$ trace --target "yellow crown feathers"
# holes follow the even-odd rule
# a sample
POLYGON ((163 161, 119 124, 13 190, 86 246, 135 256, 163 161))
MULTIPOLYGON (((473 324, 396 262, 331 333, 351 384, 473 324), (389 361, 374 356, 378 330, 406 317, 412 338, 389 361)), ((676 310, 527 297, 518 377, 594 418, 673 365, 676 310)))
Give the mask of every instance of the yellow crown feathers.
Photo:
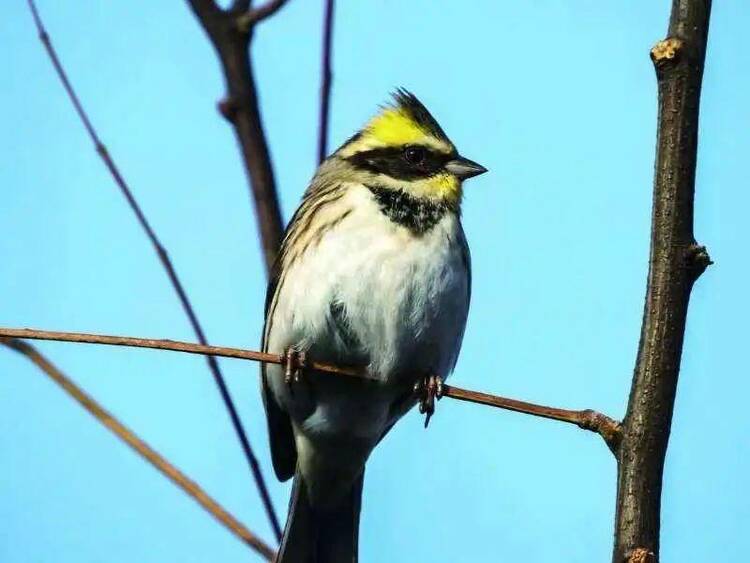
POLYGON ((380 147, 413 145, 425 145, 441 152, 450 153, 454 151, 454 147, 437 122, 421 102, 411 93, 403 89, 398 89, 393 95, 393 104, 383 107, 380 113, 371 119, 364 128, 339 150, 345 156, 362 151, 380 147))

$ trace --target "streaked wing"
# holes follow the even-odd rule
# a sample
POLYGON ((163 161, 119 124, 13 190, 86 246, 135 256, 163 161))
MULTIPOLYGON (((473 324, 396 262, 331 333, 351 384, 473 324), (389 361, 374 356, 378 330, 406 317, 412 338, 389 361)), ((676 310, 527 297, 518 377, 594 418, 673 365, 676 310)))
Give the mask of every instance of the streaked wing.
MULTIPOLYGON (((284 481, 293 476, 296 467, 297 457, 291 421, 289 415, 281 409, 271 395, 268 386, 266 363, 261 363, 261 394, 266 414, 272 461, 275 473, 279 480, 284 481)), ((268 316, 269 308, 278 287, 279 277, 277 265, 272 270, 267 290, 262 343, 262 351, 266 351, 268 316)))
MULTIPOLYGON (((276 261, 271 272, 266 294, 262 343, 262 351, 267 352, 268 336, 273 327, 273 315, 279 292, 283 289, 285 265, 295 259, 294 252, 300 246, 299 242, 307 230, 316 212, 326 204, 336 200, 342 191, 339 186, 316 186, 314 184, 307 190, 300 205, 289 223, 276 261)), ((261 393, 266 413, 273 467, 278 479, 284 481, 293 476, 296 468, 297 456, 292 425, 289 415, 275 401, 269 389, 266 365, 261 363, 261 393)))

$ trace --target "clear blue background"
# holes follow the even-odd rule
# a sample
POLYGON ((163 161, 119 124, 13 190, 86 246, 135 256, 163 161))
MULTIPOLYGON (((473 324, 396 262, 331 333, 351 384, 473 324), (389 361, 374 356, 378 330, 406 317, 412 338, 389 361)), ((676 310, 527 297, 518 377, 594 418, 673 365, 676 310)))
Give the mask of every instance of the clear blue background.
MULTIPOLYGON (((638 339, 645 285, 656 117, 654 76, 647 50, 665 34, 670 1, 537 0, 530 2, 383 1, 339 3, 336 18, 331 143, 335 147, 360 126, 396 86, 410 87, 431 109, 462 151, 492 171, 467 185, 463 216, 474 259, 474 302, 454 384, 557 406, 598 409, 619 418, 624 412, 638 339)), ((212 49, 184 2, 87 2, 40 2, 40 9, 68 70, 104 139, 168 248, 213 343, 258 347, 265 283, 253 216, 233 134, 214 109, 224 87, 212 49)), ((195 340, 160 266, 81 128, 36 37, 25 1, 4 2, 0 26, 3 84, 0 90, 0 325, 195 340)), ((368 465, 361 539, 363 561, 607 561, 610 557, 615 487, 615 461, 598 437, 567 425, 445 400, 427 432, 412 412, 377 450, 368 465)), ((745 561, 750 551, 750 506, 747 403, 748 227, 750 57, 745 38, 750 11, 742 1, 715 2, 704 88, 696 205, 696 233, 716 261, 694 289, 665 480, 663 520, 663 561, 745 561)), ((24 358, 0 348, 0 559, 4 562, 194 562, 259 560, 199 507, 96 423, 24 358)), ((264 538, 272 537, 238 444, 203 359, 178 354, 42 342, 40 349, 113 412, 264 538)), ((321 1, 295 0, 258 30, 253 47, 264 117, 287 219, 315 168, 321 1)), ((224 359, 222 365, 282 516, 290 488, 271 473, 255 365, 224 359)))

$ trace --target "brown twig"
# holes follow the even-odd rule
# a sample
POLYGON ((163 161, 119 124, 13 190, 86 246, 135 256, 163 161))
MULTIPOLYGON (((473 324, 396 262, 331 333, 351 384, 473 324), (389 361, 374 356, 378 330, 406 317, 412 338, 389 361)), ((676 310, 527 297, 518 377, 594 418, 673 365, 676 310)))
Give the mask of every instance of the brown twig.
MULTIPOLYGON (((70 81, 64 68, 61 63, 39 14, 34 0, 27 0, 41 41, 49 57, 62 84, 98 153, 112 176, 154 249, 177 295, 182 307, 199 342, 207 344, 205 334, 180 279, 168 254, 146 217, 124 178, 97 133, 70 81)), ((276 534, 280 537, 281 529, 270 499, 260 466, 250 444, 225 381, 215 358, 207 355, 207 362, 246 458, 259 491, 264 505, 276 534)))
MULTIPOLYGON (((235 1, 229 10, 224 10, 218 7, 213 0, 187 0, 217 52, 224 73, 227 92, 225 97, 219 104, 219 110, 233 127, 240 147, 246 172, 250 185, 267 272, 271 270, 283 236, 283 225, 271 159, 262 123, 249 48, 255 24, 263 18, 248 18, 248 1, 235 1)), ((272 1, 256 11, 270 15, 280 8, 285 2, 272 1)))
POLYGON ((334 9, 334 0, 325 0, 323 32, 323 43, 321 69, 320 104, 318 135, 318 163, 320 163, 326 158, 327 152, 327 145, 329 125, 330 101, 331 93, 332 73, 331 66, 333 25, 334 9))
POLYGON ((711 262, 705 248, 696 243, 693 232, 694 197, 700 97, 709 23, 711 0, 673 0, 667 38, 656 45, 651 52, 658 83, 658 104, 659 110, 648 283, 639 348, 626 415, 623 421, 622 438, 618 459, 618 485, 613 562, 638 561, 658 562, 659 551, 660 513, 663 472, 677 385, 690 294, 693 284, 711 262))
MULTIPOLYGON (((119 346, 166 350, 208 356, 232 358, 278 364, 284 363, 281 354, 273 354, 243 349, 208 345, 163 339, 153 339, 83 333, 65 332, 28 329, 0 328, 0 337, 21 338, 25 339, 69 342, 119 346)), ((320 362, 308 362, 308 366, 314 370, 328 373, 368 378, 357 369, 336 366, 320 362)))
POLYGON ((0 343, 24 355, 37 366, 85 409, 112 432, 185 492, 237 537, 269 561, 273 560, 275 556, 274 550, 249 530, 198 485, 127 428, 66 376, 32 346, 25 342, 14 338, 0 337, 0 343))
POLYGON ((589 409, 583 410, 569 410, 545 406, 464 389, 443 384, 442 395, 463 401, 471 402, 558 421, 574 424, 583 429, 592 431, 600 435, 612 452, 616 454, 621 434, 620 423, 598 412, 589 409))
MULTIPOLYGON (((162 339, 150 339, 82 333, 61 332, 26 329, 0 328, 0 338, 4 337, 97 344, 156 349, 240 359, 277 364, 285 363, 282 354, 274 354, 236 348, 213 346, 162 339)), ((468 402, 490 406, 577 425, 581 428, 595 432, 601 436, 614 453, 617 449, 620 438, 620 426, 618 422, 600 413, 588 409, 579 411, 554 408, 464 389, 443 384, 441 396, 468 402)), ((352 366, 339 366, 327 363, 311 361, 306 364, 309 369, 316 372, 360 378, 370 380, 375 380, 363 370, 352 366)))
POLYGON ((237 24, 240 29, 246 32, 255 24, 273 15, 286 4, 288 0, 269 0, 263 5, 257 8, 249 9, 246 8, 244 13, 237 17, 237 24))

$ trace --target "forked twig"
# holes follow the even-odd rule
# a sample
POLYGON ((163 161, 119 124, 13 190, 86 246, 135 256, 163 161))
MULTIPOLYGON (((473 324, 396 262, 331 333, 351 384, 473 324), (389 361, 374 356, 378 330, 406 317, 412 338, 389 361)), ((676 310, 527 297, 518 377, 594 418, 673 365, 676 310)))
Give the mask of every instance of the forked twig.
POLYGON ((237 25, 244 31, 248 31, 253 25, 273 15, 286 4, 288 0, 268 0, 265 4, 257 8, 251 8, 237 18, 237 25))

